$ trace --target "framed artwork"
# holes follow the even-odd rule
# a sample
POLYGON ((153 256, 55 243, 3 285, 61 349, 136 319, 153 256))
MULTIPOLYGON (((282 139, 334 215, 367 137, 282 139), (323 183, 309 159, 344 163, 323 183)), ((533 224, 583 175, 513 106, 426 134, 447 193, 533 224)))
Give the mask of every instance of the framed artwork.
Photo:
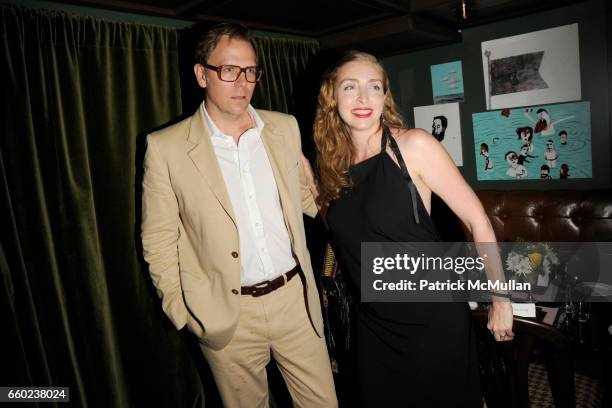
POLYGON ((415 123, 415 127, 425 129, 438 139, 448 152, 457 166, 462 166, 463 164, 459 103, 450 103, 448 104, 441 104, 417 107, 414 108, 415 123))
POLYGON ((452 62, 441 64, 431 66, 431 71, 433 100, 434 104, 440 104, 458 102, 464 102, 464 90, 462 68, 461 60, 452 62))
POLYGON ((506 109, 473 114, 474 142, 477 176, 477 180, 563 179, 592 177, 591 125, 590 116, 590 101, 573 103, 535 106, 527 108, 506 109))
POLYGON ((481 44, 486 102, 487 110, 495 109, 581 100, 581 92, 578 33, 578 23, 529 33, 485 42, 481 44))

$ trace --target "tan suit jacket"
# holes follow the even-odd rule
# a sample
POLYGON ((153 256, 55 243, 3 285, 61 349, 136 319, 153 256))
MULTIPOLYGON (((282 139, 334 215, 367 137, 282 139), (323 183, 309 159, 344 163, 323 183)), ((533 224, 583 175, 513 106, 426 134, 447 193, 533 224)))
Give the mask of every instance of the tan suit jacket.
MULTIPOLYGON (((214 349, 221 349, 230 341, 237 326, 240 310, 240 267, 239 236, 233 209, 211 141, 210 133, 199 109, 193 116, 148 136, 144 167, 142 210, 142 239, 145 260, 149 263, 150 275, 161 299, 163 309, 178 330, 186 325, 203 343, 214 349)), ((315 216, 317 209, 306 183, 301 156, 301 143, 299 131, 295 117, 275 112, 257 110, 265 125, 261 136, 267 152, 278 188, 281 204, 293 251, 304 271, 306 288, 306 299, 312 325, 319 336, 324 335, 319 297, 306 244, 302 213, 315 216)))

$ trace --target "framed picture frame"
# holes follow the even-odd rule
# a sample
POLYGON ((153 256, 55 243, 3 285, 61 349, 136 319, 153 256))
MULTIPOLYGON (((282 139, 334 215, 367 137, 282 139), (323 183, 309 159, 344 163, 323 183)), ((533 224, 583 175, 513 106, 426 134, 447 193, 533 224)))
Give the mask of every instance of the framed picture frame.
POLYGON ((463 166, 463 160, 459 104, 459 103, 455 103, 431 105, 418 107, 414 107, 415 127, 425 129, 438 139, 448 152, 457 166, 463 166))
POLYGON ((431 72, 433 101, 434 104, 440 104, 458 102, 464 102, 464 85, 463 81, 462 64, 460 60, 446 63, 434 65, 430 67, 431 72))
POLYGON ((550 105, 539 105, 526 108, 507 109, 473 114, 474 146, 477 180, 513 180, 538 179, 545 181, 556 179, 592 178, 592 163, 590 101, 550 105))
POLYGON ((487 110, 581 100, 581 90, 578 33, 578 23, 558 27, 485 42, 481 44, 486 104, 487 110))

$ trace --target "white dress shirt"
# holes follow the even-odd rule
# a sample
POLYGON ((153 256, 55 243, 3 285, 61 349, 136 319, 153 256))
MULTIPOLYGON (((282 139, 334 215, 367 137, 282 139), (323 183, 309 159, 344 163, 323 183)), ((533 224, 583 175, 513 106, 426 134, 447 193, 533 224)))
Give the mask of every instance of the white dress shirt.
POLYGON ((231 136, 223 134, 211 119, 203 102, 201 106, 202 114, 211 134, 211 140, 225 183, 236 219, 239 234, 241 271, 241 286, 249 286, 273 279, 292 269, 297 263, 293 256, 288 232, 285 223, 275 177, 261 137, 264 124, 254 108, 249 105, 247 109, 255 125, 240 136, 238 144, 231 136))

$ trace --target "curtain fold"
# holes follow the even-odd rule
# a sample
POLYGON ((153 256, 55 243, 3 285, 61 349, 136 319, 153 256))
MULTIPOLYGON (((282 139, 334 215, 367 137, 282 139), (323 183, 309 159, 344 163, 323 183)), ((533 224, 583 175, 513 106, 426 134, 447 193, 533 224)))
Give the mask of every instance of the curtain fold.
POLYGON ((181 113, 177 34, 174 29, 143 25, 119 23, 56 12, 1 5, 0 10, 2 33, 0 60, 2 95, 0 150, 0 209, 1 233, 0 259, 2 310, 12 347, 3 351, 9 364, 1 384, 29 386, 70 386, 70 401, 76 406, 130 407, 135 406, 197 406, 203 404, 203 388, 187 344, 164 319, 140 254, 139 222, 141 162, 145 134, 181 113))
POLYGON ((310 61, 319 51, 319 43, 314 40, 309 40, 255 36, 255 44, 260 66, 265 70, 262 79, 256 86, 253 98, 253 105, 258 108, 278 111, 288 113, 293 113, 295 109, 294 90, 297 86, 296 82, 306 70, 310 61))
MULTIPOLYGON (((176 29, 111 22, 96 18, 78 17, 61 12, 0 5, 1 44, 0 65, 1 96, 0 175, 0 318, 7 346, 0 353, 5 369, 0 370, 0 384, 18 386, 69 386, 72 406, 129 407, 148 406, 203 407, 205 401, 201 376, 209 375, 192 338, 176 332, 163 314, 140 252, 140 186, 145 135, 175 118, 182 112, 179 73, 179 41, 176 29)), ((294 113, 296 83, 320 48, 315 41, 256 37, 256 47, 266 75, 256 88, 253 103, 256 107, 294 113)))

